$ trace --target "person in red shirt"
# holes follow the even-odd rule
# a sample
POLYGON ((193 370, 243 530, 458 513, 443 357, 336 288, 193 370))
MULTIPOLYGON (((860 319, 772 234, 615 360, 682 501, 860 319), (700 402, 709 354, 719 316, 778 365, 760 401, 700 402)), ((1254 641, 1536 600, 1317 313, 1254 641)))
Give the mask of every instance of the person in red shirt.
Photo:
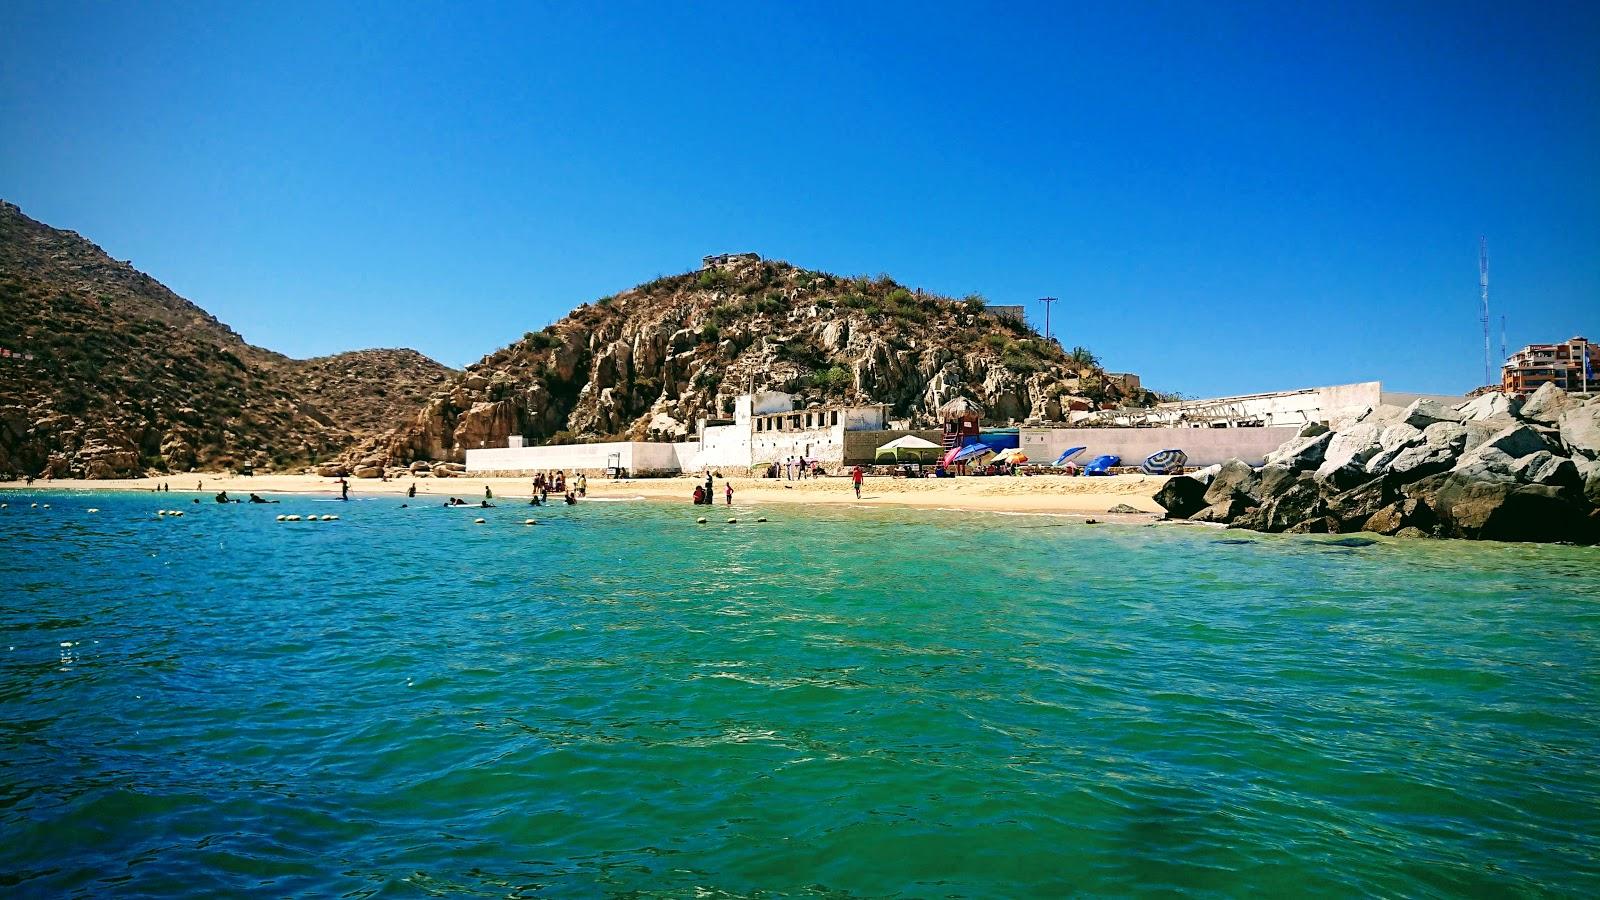
POLYGON ((858 465, 853 468, 851 475, 856 497, 860 499, 864 473, 862 467, 858 465))

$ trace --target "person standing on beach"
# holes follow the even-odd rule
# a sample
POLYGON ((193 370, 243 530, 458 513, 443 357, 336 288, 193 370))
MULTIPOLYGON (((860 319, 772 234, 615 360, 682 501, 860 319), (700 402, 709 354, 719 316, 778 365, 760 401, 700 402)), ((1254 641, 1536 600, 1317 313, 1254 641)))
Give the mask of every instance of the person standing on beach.
POLYGON ((858 465, 853 468, 851 475, 856 498, 860 500, 864 473, 862 467, 858 465))
POLYGON ((586 497, 587 480, 585 475, 580 473, 576 479, 577 496, 581 497, 586 497))
POLYGON ((734 492, 730 480, 725 480, 725 501, 727 506, 731 506, 734 492))

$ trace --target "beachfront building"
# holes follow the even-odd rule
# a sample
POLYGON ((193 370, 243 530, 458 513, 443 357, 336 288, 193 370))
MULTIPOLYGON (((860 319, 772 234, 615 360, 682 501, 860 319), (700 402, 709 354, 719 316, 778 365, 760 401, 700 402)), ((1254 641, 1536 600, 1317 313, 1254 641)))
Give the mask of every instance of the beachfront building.
POLYGON ((628 441, 522 447, 521 436, 511 436, 506 447, 466 450, 466 470, 470 473, 512 473, 554 470, 621 472, 637 475, 665 475, 714 469, 742 472, 793 458, 818 461, 827 469, 837 469, 845 460, 870 459, 875 448, 888 440, 908 434, 928 433, 889 430, 888 405, 814 405, 797 409, 793 395, 780 392, 761 392, 736 398, 733 420, 700 419, 695 439, 677 443, 628 441))
POLYGON ((792 395, 780 392, 763 392, 737 397, 733 421, 699 420, 697 449, 687 470, 724 466, 733 468, 759 466, 794 458, 817 460, 825 466, 838 467, 846 457, 847 437, 853 432, 883 433, 888 427, 889 406, 881 404, 855 406, 814 404, 803 409, 796 408, 792 395))
POLYGON ((1585 337, 1576 336, 1563 343, 1527 345, 1508 358, 1502 369, 1501 390, 1506 393, 1529 394, 1548 383, 1569 392, 1586 392, 1600 388, 1600 381, 1595 376, 1600 373, 1600 346, 1593 345, 1585 337))

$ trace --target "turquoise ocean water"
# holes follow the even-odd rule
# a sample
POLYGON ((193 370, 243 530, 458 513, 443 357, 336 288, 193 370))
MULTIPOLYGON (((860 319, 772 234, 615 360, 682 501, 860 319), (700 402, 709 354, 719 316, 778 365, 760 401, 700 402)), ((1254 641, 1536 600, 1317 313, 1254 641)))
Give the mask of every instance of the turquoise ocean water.
POLYGON ((0 522, 0 893, 22 896, 206 895, 389 896, 1054 896, 1178 892, 1195 896, 1597 896, 1600 888, 1600 550, 1569 547, 1390 541, 1353 549, 1304 538, 990 514, 735 506, 745 524, 694 526, 694 507, 637 502, 478 511, 291 498, 276 506, 189 505, 189 495, 10 494, 0 522), (339 523, 275 523, 275 514, 339 512, 339 523), (157 519, 162 507, 186 508, 184 519, 157 519))

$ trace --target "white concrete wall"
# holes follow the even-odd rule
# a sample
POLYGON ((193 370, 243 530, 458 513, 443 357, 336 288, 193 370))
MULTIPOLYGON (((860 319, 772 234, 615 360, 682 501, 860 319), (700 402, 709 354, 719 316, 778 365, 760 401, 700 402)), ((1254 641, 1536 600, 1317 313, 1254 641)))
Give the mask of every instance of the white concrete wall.
POLYGON ((1324 422, 1379 405, 1383 400, 1380 381, 1367 382, 1258 394, 1163 403, 1148 413, 1132 413, 1128 418, 1176 424, 1185 412, 1206 416, 1226 415, 1241 418, 1257 417, 1267 426, 1297 426, 1312 422, 1324 422))
POLYGON ((750 465, 763 465, 775 461, 782 461, 791 456, 820 460, 825 464, 837 465, 842 459, 844 424, 840 425, 790 431, 768 431, 750 435, 750 465))
POLYGON ((471 449, 466 451, 466 469, 468 473, 562 470, 600 471, 620 460, 620 465, 632 473, 645 473, 678 470, 677 445, 669 444, 637 442, 608 442, 602 443, 540 446, 535 447, 471 449))
POLYGON ((1297 426, 1274 427, 1204 428, 1180 427, 1128 428, 1061 428, 1021 427, 1019 445, 1033 463, 1049 465, 1069 447, 1082 446, 1088 448, 1073 461, 1082 464, 1098 455, 1113 454, 1120 456, 1124 465, 1139 465, 1150 455, 1163 449, 1180 449, 1188 454, 1190 466, 1205 466, 1235 457, 1255 465, 1263 462, 1265 454, 1274 450, 1297 433, 1297 426))

